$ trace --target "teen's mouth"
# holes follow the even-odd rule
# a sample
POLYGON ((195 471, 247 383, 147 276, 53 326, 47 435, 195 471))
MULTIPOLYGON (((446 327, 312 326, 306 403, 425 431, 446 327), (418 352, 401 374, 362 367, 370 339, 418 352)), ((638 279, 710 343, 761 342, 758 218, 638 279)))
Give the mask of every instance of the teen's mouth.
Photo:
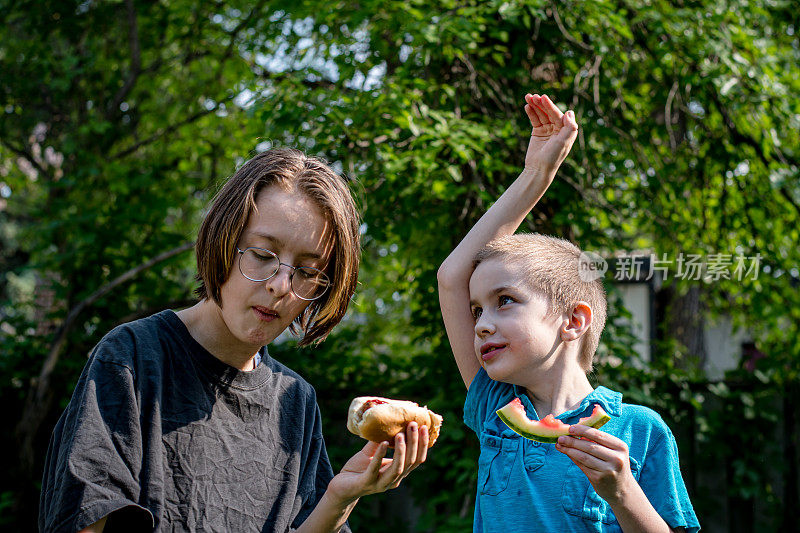
POLYGON ((258 319, 266 322, 270 322, 280 317, 280 315, 276 311, 266 307, 260 306, 254 306, 253 309, 258 319))
POLYGON ((493 358, 506 348, 507 344, 494 343, 490 342, 482 345, 480 348, 481 359, 485 362, 493 358))

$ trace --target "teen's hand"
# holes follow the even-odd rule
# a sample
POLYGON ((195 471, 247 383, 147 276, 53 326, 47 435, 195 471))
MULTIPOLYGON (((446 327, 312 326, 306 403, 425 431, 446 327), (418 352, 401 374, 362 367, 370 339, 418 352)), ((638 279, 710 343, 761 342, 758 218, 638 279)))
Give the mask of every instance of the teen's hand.
POLYGON ((547 95, 527 94, 525 98, 526 102, 525 111, 529 118, 532 128, 530 140, 525 160, 525 168, 542 171, 551 178, 568 154, 577 136, 578 127, 573 110, 563 114, 547 95))
POLYGON ((582 470, 597 493, 610 504, 614 504, 622 499, 623 495, 630 491, 631 483, 636 484, 630 469, 630 464, 628 448, 625 442, 605 432, 583 425, 571 425, 570 430, 570 435, 559 437, 556 449, 564 453, 582 470))
POLYGON ((407 426, 405 433, 401 432, 394 438, 394 454, 392 459, 385 458, 388 448, 388 442, 368 442, 363 449, 351 458, 331 481, 327 491, 343 502, 354 501, 363 496, 396 488, 407 475, 426 460, 429 440, 428 426, 419 427, 414 421, 407 426))

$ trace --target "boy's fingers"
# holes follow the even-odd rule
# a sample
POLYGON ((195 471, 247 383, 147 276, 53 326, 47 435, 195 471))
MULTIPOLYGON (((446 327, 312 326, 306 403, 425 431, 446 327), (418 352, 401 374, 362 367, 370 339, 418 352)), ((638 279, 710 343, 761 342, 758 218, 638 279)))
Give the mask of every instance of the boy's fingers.
POLYGON ((564 436, 559 438, 558 443, 563 447, 576 449, 605 462, 615 462, 619 452, 587 439, 580 439, 570 436, 564 436))
POLYGON ((528 117, 533 128, 541 127, 542 124, 539 118, 534 111, 531 104, 526 104, 524 109, 528 117))
POLYGON ((562 117, 562 126, 566 129, 568 134, 570 134, 574 131, 577 131, 578 127, 577 123, 575 119, 574 111, 568 110, 562 117))
POLYGON ((547 95, 543 95, 540 100, 539 106, 545 114, 546 113, 550 121, 555 124, 561 124, 563 114, 558 108, 550 99, 547 95))
POLYGON ((621 440, 607 433, 591 427, 579 424, 574 424, 569 427, 570 435, 588 439, 613 450, 624 451, 627 453, 628 449, 626 444, 621 440))
POLYGON ((541 107, 541 99, 531 107, 542 125, 546 125, 551 123, 550 117, 548 115, 541 107))
POLYGON ((578 130, 576 126, 571 124, 562 127, 557 136, 562 142, 566 146, 571 147, 578 135, 578 130))
POLYGON ((595 457, 577 449, 561 445, 557 443, 555 447, 559 451, 568 456, 578 466, 584 469, 594 470, 599 472, 603 472, 603 462, 595 457))

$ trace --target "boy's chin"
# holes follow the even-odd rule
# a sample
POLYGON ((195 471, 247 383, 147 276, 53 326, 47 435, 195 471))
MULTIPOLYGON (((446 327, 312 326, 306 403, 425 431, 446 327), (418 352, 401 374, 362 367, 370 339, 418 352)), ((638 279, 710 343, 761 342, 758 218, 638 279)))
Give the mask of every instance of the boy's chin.
POLYGON ((492 365, 485 365, 484 368, 489 378, 495 381, 516 385, 513 374, 505 372, 500 369, 496 367, 492 369, 492 365))

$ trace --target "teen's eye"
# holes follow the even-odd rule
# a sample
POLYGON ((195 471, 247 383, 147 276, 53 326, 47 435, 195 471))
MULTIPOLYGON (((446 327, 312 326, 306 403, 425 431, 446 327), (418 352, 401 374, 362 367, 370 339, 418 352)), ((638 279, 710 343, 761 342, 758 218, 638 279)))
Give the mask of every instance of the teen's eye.
POLYGON ((313 279, 319 275, 320 271, 314 268, 310 267, 298 267, 295 272, 300 275, 304 279, 313 279))
POLYGON ((499 306, 503 306, 510 303, 513 303, 514 301, 512 297, 505 295, 503 295, 498 298, 498 304, 499 306))

